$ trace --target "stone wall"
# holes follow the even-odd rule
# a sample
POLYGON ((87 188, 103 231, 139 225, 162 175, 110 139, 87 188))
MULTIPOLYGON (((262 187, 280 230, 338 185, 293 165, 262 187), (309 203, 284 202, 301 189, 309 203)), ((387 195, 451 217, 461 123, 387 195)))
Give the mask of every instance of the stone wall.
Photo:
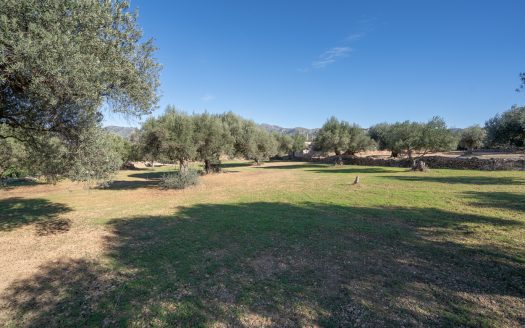
MULTIPOLYGON (((501 158, 483 159, 475 157, 468 158, 435 156, 426 156, 423 160, 431 170, 432 168, 457 169, 484 170, 525 170, 525 160, 521 159, 509 159, 501 158)), ((410 167, 411 165, 410 161, 406 158, 402 159, 389 158, 387 159, 368 157, 359 157, 343 156, 343 160, 344 164, 356 165, 373 166, 402 167, 410 167)), ((334 163, 336 159, 335 155, 318 160, 327 163, 334 163)))

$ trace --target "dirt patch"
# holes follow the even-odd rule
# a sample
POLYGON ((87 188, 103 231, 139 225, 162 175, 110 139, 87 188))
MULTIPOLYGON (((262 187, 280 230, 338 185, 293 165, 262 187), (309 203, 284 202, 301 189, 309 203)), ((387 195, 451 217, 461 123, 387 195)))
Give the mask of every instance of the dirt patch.
POLYGON ((262 327, 260 328, 271 327, 273 324, 271 318, 265 317, 260 314, 252 313, 245 313, 240 316, 240 323, 247 327, 262 327))
POLYGON ((104 250, 102 242, 107 233, 102 226, 96 228, 84 225, 81 219, 73 219, 61 218, 22 227, 12 231, 0 233, 0 261, 3 265, 0 271, 0 292, 16 280, 28 278, 38 272, 40 266, 50 263, 58 263, 65 260, 96 259, 100 257, 104 250))
POLYGON ((290 266, 284 260, 270 255, 264 255, 254 258, 256 259, 251 260, 249 264, 251 268, 255 271, 256 275, 262 279, 267 278, 277 273, 287 270, 290 266))

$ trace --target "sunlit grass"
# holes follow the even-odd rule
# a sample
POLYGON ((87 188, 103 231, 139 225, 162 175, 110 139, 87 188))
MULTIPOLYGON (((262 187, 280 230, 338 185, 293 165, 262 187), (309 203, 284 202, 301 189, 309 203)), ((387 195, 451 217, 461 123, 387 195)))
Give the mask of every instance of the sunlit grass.
POLYGON ((108 189, 89 189, 69 182, 13 188, 0 194, 1 228, 0 233, 1 261, 5 270, 0 273, 3 304, 0 318, 11 325, 72 326, 105 324, 115 326, 347 326, 358 325, 381 326, 521 326, 525 319, 525 174, 521 172, 492 172, 449 170, 434 170, 424 173, 398 168, 348 166, 337 167, 321 164, 276 162, 257 167, 245 162, 225 164, 224 173, 203 177, 200 185, 184 190, 163 190, 158 187, 159 177, 175 167, 168 167, 120 172, 108 189), (67 226, 50 223, 67 219, 67 226), (358 174, 362 183, 352 184, 358 174))

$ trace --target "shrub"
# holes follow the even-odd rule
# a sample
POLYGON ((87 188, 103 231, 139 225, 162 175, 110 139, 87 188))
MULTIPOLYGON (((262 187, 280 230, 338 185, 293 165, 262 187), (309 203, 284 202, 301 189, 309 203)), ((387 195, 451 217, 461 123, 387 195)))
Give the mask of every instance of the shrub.
POLYGON ((169 189, 184 189, 191 186, 199 184, 200 176, 199 171, 191 169, 187 169, 189 170, 180 171, 172 173, 166 174, 162 176, 160 185, 164 188, 169 189))

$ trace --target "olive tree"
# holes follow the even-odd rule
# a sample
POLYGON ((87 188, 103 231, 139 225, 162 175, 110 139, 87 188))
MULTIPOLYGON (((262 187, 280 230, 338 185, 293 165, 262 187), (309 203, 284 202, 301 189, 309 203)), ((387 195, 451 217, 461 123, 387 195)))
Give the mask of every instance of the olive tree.
POLYGON ((272 134, 277 144, 277 155, 282 157, 283 156, 289 156, 293 153, 294 143, 294 139, 289 135, 276 132, 272 134))
POLYGON ((150 117, 143 123, 138 136, 138 152, 140 158, 151 162, 151 166, 154 166, 155 161, 159 160, 162 156, 162 152, 161 137, 163 136, 159 122, 156 118, 150 117))
POLYGON ((114 135, 104 130, 99 126, 95 125, 87 130, 83 130, 73 142, 66 143, 57 136, 43 138, 39 136, 39 140, 33 145, 27 148, 27 155, 26 168, 31 174, 44 177, 50 182, 56 183, 61 177, 67 177, 74 181, 93 183, 107 181, 111 179, 116 171, 121 167, 123 163, 122 154, 119 149, 120 145, 116 141, 114 135))
MULTIPOLYGON (((2 180, 10 176, 19 176, 27 171, 26 160, 27 162, 27 153, 22 143, 17 140, 13 138, 9 138, 5 139, 0 139, 0 187, 2 184, 2 180)), ((3 130, 4 133, 8 133, 9 128, 4 125, 0 125, 0 130, 3 130)))
POLYGON ((249 144, 249 138, 245 138, 245 134, 250 134, 245 131, 246 127, 244 119, 230 111, 220 115, 221 120, 228 131, 231 138, 232 146, 228 154, 231 157, 244 157, 246 152, 246 145, 249 144))
POLYGON ((248 147, 248 151, 245 158, 249 159, 254 160, 256 165, 261 165, 262 162, 269 159, 277 154, 278 152, 277 148, 278 146, 276 139, 267 131, 258 127, 253 130, 253 136, 250 140, 254 143, 248 147))
POLYGON ((475 149, 481 148, 483 146, 486 136, 486 131, 478 125, 473 125, 462 130, 460 137, 459 146, 467 150, 467 153, 471 153, 475 149))
POLYGON ((161 153, 167 160, 179 163, 180 171, 187 171, 189 161, 196 159, 198 145, 197 140, 195 121, 194 117, 178 111, 173 106, 168 106, 164 115, 158 118, 159 129, 158 129, 161 153))
POLYGON ((509 110, 490 119, 485 123, 485 128, 487 132, 487 143, 492 146, 515 147, 525 147, 525 107, 514 107, 509 110))
POLYGON ((230 155, 255 161, 255 165, 260 165, 262 161, 266 160, 278 153, 277 149, 278 145, 276 140, 269 132, 258 126, 251 120, 246 120, 230 112, 221 115, 221 118, 225 124, 230 133, 233 146, 230 155))
POLYGON ((394 123, 384 130, 384 147, 392 152, 394 157, 401 153, 406 153, 411 161, 414 153, 420 147, 422 135, 423 124, 415 122, 405 121, 394 123))
POLYGON ((124 138, 118 135, 113 133, 109 133, 108 138, 113 149, 119 156, 123 163, 127 163, 133 160, 135 156, 134 154, 133 145, 131 141, 124 138))
POLYGON ((337 163, 342 164, 342 153, 353 154, 365 150, 371 147, 373 144, 372 140, 367 136, 362 128, 355 124, 351 124, 345 121, 340 121, 334 117, 330 117, 325 123, 318 132, 318 133, 314 141, 316 148, 326 152, 334 152, 338 158, 337 163))
POLYGON ((434 117, 422 126, 422 131, 421 142, 418 149, 420 153, 419 159, 431 152, 446 151, 451 150, 455 147, 454 143, 455 139, 452 133, 447 127, 446 123, 443 118, 437 116, 434 117))
POLYGON ((242 123, 242 128, 240 138, 240 144, 241 154, 247 159, 255 161, 255 165, 259 165, 264 161, 277 154, 277 142, 270 133, 257 126, 253 121, 244 120, 242 123))
POLYGON ((123 162, 122 154, 119 148, 118 140, 115 139, 114 135, 98 127, 94 127, 82 134, 81 138, 76 147, 68 147, 65 157, 69 160, 68 171, 68 176, 75 181, 89 182, 97 182, 110 180, 118 169, 122 166, 123 162))
POLYGON ((349 140, 345 153, 350 155, 354 155, 359 152, 372 149, 375 147, 375 143, 365 132, 359 125, 355 124, 348 125, 349 140))
MULTIPOLYGON (((387 135, 391 126, 391 124, 385 123, 380 123, 370 127, 368 130, 368 134, 371 139, 374 140, 379 150, 386 150, 387 148, 387 135)), ((397 153, 392 152, 392 157, 397 157, 397 153)))
POLYGON ((298 133, 292 135, 292 141, 293 139, 292 147, 291 152, 292 150, 292 157, 295 158, 295 153, 298 152, 302 152, 305 148, 306 138, 307 140, 306 135, 298 133))
POLYGON ((402 153, 406 153, 414 168, 416 164, 416 161, 420 159, 430 152, 449 150, 453 147, 454 138, 451 132, 447 127, 443 119, 439 117, 434 117, 426 123, 414 122, 407 121, 395 123, 389 126, 385 125, 382 128, 382 136, 384 147, 389 150, 394 154, 402 153))
POLYGON ((233 139, 226 125, 218 115, 213 115, 206 113, 194 117, 195 121, 195 138, 197 145, 197 158, 204 162, 204 171, 208 173, 219 170, 220 156, 224 154, 230 154, 233 147, 233 139))
MULTIPOLYGON (((0 124, 8 125, 14 133, 6 134, 0 131, 0 139, 15 138, 25 145, 41 152, 53 152, 54 147, 45 147, 46 141, 52 139, 66 147, 72 146, 77 147, 79 141, 88 140, 85 133, 94 132, 102 114, 102 106, 116 112, 132 115, 148 114, 158 101, 157 90, 159 83, 159 65, 153 57, 154 47, 151 40, 142 41, 142 33, 137 23, 137 13, 130 12, 127 1, 27 0, 4 0, 0 6, 0 124)), ((42 160, 55 158, 51 156, 42 156, 42 160)), ((85 153, 88 158, 97 154, 85 153)))
MULTIPOLYGON (((8 140, 0 139, 0 181, 5 178, 6 174, 5 174, 7 170, 12 166, 11 162, 14 158, 13 153, 13 148, 12 143, 8 140)), ((1 186, 1 181, 0 184, 1 186)))

